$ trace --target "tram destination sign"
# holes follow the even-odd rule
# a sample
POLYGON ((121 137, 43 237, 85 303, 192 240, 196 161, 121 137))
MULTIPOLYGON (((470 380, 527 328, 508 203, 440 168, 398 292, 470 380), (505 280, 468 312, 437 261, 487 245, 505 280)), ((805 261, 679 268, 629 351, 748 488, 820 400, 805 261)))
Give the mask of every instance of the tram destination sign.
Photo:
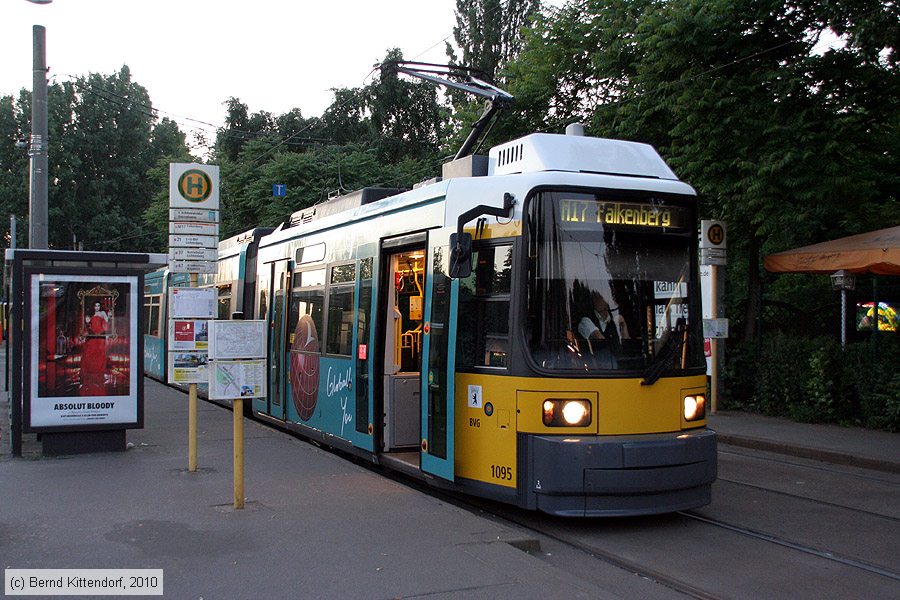
POLYGON ((688 221, 688 210, 682 207, 670 205, 628 202, 613 200, 574 198, 562 198, 559 203, 560 221, 565 229, 580 229, 584 226, 600 224, 607 227, 628 228, 663 229, 683 229, 688 221))

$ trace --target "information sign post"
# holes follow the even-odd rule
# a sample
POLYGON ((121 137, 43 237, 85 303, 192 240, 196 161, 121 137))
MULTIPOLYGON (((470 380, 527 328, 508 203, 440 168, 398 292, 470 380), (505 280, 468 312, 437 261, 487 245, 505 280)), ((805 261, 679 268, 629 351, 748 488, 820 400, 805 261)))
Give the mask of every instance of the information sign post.
POLYGON ((210 347, 209 395, 211 399, 233 399, 234 477, 234 509, 244 508, 244 493, 243 404, 244 398, 265 397, 267 376, 266 367, 266 322, 262 320, 233 320, 229 321, 212 321, 210 332, 210 347))
MULTIPOLYGON (((724 221, 702 220, 699 245, 701 265, 710 265, 711 313, 710 321, 715 322, 721 321, 718 317, 718 305, 719 267, 726 265, 726 230, 724 221)), ((710 410, 714 415, 717 411, 719 384, 719 373, 720 361, 718 341, 722 335, 710 335, 711 368, 710 387, 711 399, 710 410)), ((727 321, 724 325, 727 336, 727 321)), ((721 326, 712 328, 722 330, 721 326)))
MULTIPOLYGON (((169 267, 171 272, 190 273, 190 288, 196 288, 198 283, 198 273, 216 273, 217 248, 219 229, 219 166, 211 165, 170 163, 170 179, 169 183, 170 199, 170 234, 169 267)), ((189 472, 197 472, 197 382, 192 380, 189 384, 189 472)), ((172 370, 177 368, 174 356, 172 370)), ((205 318, 213 319, 215 312, 205 318)), ((201 367, 198 360, 196 371, 201 367)))

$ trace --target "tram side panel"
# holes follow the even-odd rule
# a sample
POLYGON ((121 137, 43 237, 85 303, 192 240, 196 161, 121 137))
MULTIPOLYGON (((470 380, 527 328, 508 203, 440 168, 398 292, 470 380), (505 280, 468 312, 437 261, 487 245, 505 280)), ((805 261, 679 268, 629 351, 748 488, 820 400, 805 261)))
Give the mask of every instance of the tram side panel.
POLYGON ((168 269, 162 268, 145 275, 144 284, 144 319, 145 329, 143 334, 144 374, 163 382, 166 380, 165 316, 166 308, 165 292, 168 269))
POLYGON ((425 282, 425 228, 441 224, 444 210, 439 202, 417 209, 414 224, 408 213, 386 215, 276 242, 264 240, 259 251, 257 293, 270 322, 269 399, 254 402, 254 411, 285 422, 288 427, 335 445, 367 453, 388 448, 418 450, 419 440, 421 355, 423 298, 425 282), (413 248, 381 249, 382 240, 407 239, 411 225, 421 227, 413 248), (401 409, 399 398, 404 382, 415 405, 401 409), (414 431, 414 435, 393 437, 402 430, 414 431), (376 450, 375 439, 382 440, 383 446, 376 450))

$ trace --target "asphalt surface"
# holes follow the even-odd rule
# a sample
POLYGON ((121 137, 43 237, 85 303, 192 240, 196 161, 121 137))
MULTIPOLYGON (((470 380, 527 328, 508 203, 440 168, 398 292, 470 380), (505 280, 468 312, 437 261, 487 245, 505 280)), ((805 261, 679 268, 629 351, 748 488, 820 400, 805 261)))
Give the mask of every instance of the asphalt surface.
MULTIPOLYGON (((128 431, 126 451, 44 458, 36 435, 26 434, 22 457, 10 456, 9 402, 0 401, 0 562, 4 569, 163 569, 165 598, 486 598, 490 599, 672 597, 672 591, 625 572, 611 573, 609 586, 581 580, 541 559, 540 543, 529 533, 432 497, 306 442, 251 421, 245 421, 245 509, 233 508, 232 413, 218 406, 199 401, 198 472, 188 473, 187 394, 145 379, 145 428, 128 431)), ((900 473, 900 437, 889 433, 821 425, 808 425, 742 413, 721 412, 710 416, 710 426, 719 432, 720 442, 839 463, 900 473)))

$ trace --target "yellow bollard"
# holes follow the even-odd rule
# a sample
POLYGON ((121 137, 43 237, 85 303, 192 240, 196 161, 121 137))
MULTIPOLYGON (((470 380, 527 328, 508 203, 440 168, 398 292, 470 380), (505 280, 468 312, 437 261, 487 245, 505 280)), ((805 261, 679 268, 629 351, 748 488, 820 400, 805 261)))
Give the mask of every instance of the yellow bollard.
POLYGON ((189 386, 189 472, 197 472, 197 384, 192 382, 189 386))
MULTIPOLYGON (((197 383, 189 383, 189 472, 197 472, 197 383)), ((198 277, 197 273, 190 273, 190 287, 197 287, 198 277)))
POLYGON ((244 451, 243 428, 243 398, 238 398, 233 400, 233 463, 234 509, 244 509, 244 451))

